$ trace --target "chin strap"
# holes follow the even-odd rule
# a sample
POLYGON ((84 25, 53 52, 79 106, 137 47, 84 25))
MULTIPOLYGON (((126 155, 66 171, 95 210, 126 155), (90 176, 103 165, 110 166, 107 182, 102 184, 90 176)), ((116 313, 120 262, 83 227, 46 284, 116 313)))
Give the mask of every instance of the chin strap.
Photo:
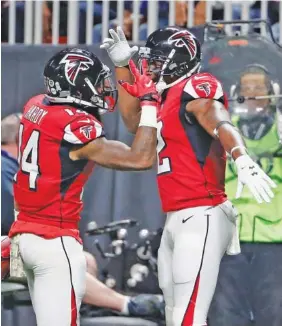
MULTIPOLYGON (((189 77, 198 70, 200 69, 200 63, 199 63, 190 71, 186 74, 175 81, 169 84, 166 83, 163 78, 163 73, 165 70, 167 66, 170 56, 169 56, 165 63, 164 63, 160 79, 159 80, 156 84, 156 88, 159 94, 163 94, 161 93, 166 89, 171 87, 179 83, 183 80, 189 77)), ((172 50, 170 54, 171 56, 172 51, 176 51, 174 50, 172 50)), ((171 57, 172 58, 173 54, 171 57)))
POLYGON ((76 104, 80 106, 90 107, 98 109, 100 115, 102 115, 108 112, 110 112, 106 109, 102 108, 97 105, 93 105, 93 103, 87 101, 81 100, 71 96, 68 96, 64 98, 59 98, 50 96, 46 94, 45 95, 51 103, 64 104, 66 103, 71 104, 76 104))

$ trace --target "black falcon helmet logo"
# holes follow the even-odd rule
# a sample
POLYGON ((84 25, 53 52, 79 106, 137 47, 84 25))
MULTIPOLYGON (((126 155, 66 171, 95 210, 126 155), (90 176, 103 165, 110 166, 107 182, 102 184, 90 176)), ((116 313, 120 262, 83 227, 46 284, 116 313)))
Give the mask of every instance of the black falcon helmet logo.
POLYGON ((94 64, 93 60, 88 57, 81 54, 69 53, 64 56, 60 62, 60 64, 65 64, 65 75, 67 80, 71 85, 75 86, 75 82, 78 75, 80 71, 85 71, 89 69, 91 64, 92 67, 94 64))

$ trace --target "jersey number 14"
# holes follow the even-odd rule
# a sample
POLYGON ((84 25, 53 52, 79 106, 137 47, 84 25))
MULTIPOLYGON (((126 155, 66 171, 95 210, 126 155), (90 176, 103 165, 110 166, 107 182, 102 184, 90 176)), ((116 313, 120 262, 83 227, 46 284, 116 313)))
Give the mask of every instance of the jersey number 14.
MULTIPOLYGON (((35 191, 36 189, 36 181, 38 176, 40 172, 38 161, 38 157, 39 141, 40 134, 38 130, 33 130, 23 150, 21 151, 23 131, 24 127, 21 123, 19 130, 19 147, 18 162, 22 172, 29 175, 29 189, 35 191)), ((16 182, 17 175, 15 175, 15 180, 16 182)))

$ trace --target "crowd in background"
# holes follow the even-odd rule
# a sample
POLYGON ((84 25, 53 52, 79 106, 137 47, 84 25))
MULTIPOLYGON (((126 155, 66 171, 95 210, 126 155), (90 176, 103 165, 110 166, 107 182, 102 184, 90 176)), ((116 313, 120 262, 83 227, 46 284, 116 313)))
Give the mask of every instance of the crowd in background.
MULTIPOLYGON (((144 41, 147 36, 147 28, 148 0, 140 1, 139 17, 133 17, 133 1, 124 1, 124 11, 123 28, 128 39, 132 40, 132 28, 134 19, 139 19, 139 40, 144 41)), ((43 26, 43 43, 51 43, 52 39, 52 17, 53 1, 44 1, 42 18, 43 26)), ((93 43, 98 43, 101 41, 102 27, 102 15, 103 1, 95 1, 93 9, 93 43)), ((279 0, 268 1, 268 19, 273 31, 275 39, 279 41, 279 0)), ((25 1, 17 1, 16 6, 16 43, 23 43, 24 37, 24 11, 25 1)), ((68 1, 60 1, 59 43, 65 44, 67 40, 67 19, 68 1)), ((175 24, 178 26, 187 26, 188 14, 188 1, 175 0, 175 24)), ((86 14, 87 6, 86 1, 79 1, 79 43, 85 43, 86 27, 86 14)), ((9 11, 9 1, 1 1, 2 13, 1 12, 2 42, 8 42, 9 11)), ((194 1, 194 26, 201 25, 206 22, 206 5, 207 1, 201 0, 199 1, 194 1)), ((159 28, 169 25, 169 1, 159 1, 159 11, 158 16, 159 28)), ((224 19, 224 1, 213 1, 212 20, 224 19)), ((261 1, 249 1, 250 19, 261 18, 261 1)), ((117 1, 109 1, 110 8, 109 13, 110 27, 114 28, 117 24, 117 1)), ((232 19, 240 19, 242 16, 242 9, 240 1, 232 1, 232 19)))

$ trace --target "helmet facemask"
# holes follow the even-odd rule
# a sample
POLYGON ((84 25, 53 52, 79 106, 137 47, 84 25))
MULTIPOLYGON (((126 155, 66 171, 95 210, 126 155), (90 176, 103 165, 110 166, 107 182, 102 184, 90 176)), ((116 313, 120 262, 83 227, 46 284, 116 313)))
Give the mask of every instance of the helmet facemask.
POLYGON ((104 114, 105 113, 114 111, 117 101, 118 97, 118 92, 111 78, 111 73, 109 69, 105 66, 106 67, 98 77, 97 80, 100 80, 94 86, 88 78, 85 78, 85 82, 89 87, 93 94, 90 99, 90 106, 98 109, 100 114, 104 114))
POLYGON ((154 74, 153 80, 156 84, 157 89, 160 94, 166 89, 171 87, 200 70, 200 62, 198 62, 191 70, 188 64, 181 59, 182 55, 176 54, 176 50, 172 49, 167 56, 161 51, 156 50, 146 47, 140 47, 139 54, 139 66, 142 60, 142 59, 146 59, 148 63, 148 72, 154 74), (169 77, 170 81, 165 77, 169 77))

